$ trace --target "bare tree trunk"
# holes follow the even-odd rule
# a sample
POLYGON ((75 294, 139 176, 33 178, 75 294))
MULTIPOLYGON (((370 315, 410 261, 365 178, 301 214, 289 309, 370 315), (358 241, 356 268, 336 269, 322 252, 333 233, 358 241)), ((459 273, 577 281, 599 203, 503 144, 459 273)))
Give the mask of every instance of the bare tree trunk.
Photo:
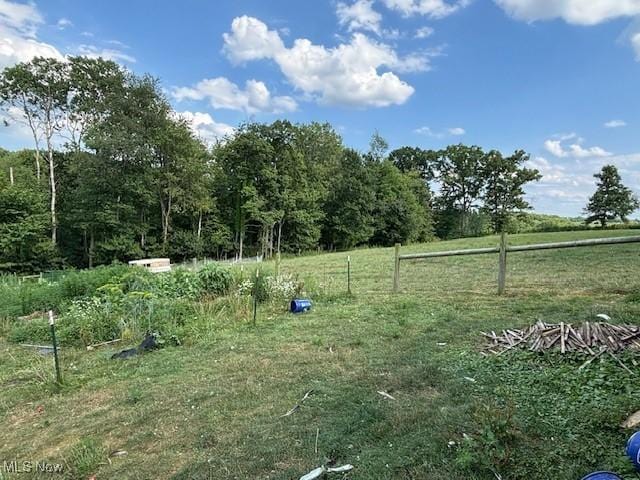
POLYGON ((93 230, 91 230, 90 236, 89 251, 88 260, 88 264, 89 268, 93 268, 93 262, 95 243, 95 239, 93 230))
POLYGON ((280 254, 281 252, 281 240, 282 232, 283 220, 280 220, 278 223, 278 229, 277 248, 277 253, 280 254))
POLYGON ((88 265, 89 254, 88 247, 87 229, 85 227, 83 230, 83 253, 88 265))
POLYGON ((56 211, 56 190, 55 169, 52 144, 50 136, 48 136, 47 142, 49 170, 50 190, 51 194, 50 205, 51 221, 52 223, 51 238, 53 245, 57 245, 57 225, 58 227, 56 211))
POLYGON ((244 232, 242 229, 239 234, 239 261, 242 261, 243 255, 243 242, 244 232))
POLYGON ((197 238, 199 239, 201 238, 202 224, 202 218, 203 216, 202 211, 199 211, 198 225, 197 230, 197 238))
POLYGON ((141 233, 141 237, 140 241, 141 247, 143 250, 145 247, 146 238, 144 230, 145 217, 145 213, 144 210, 145 209, 141 210, 141 221, 143 228, 142 232, 141 233))
POLYGON ((31 115, 26 105, 27 103, 26 97, 24 93, 22 95, 22 100, 24 105, 23 110, 25 116, 27 120, 27 123, 32 133, 34 141, 35 151, 36 177, 39 182, 41 175, 40 152, 39 140, 37 132, 37 128, 31 115))
POLYGON ((35 156, 36 172, 37 180, 39 181, 41 177, 41 176, 40 155, 39 150, 36 146, 35 156))
POLYGON ((168 233, 170 222, 170 216, 172 203, 172 199, 171 194, 169 194, 166 207, 161 199, 162 220, 163 224, 163 245, 165 248, 167 243, 168 237, 168 233))

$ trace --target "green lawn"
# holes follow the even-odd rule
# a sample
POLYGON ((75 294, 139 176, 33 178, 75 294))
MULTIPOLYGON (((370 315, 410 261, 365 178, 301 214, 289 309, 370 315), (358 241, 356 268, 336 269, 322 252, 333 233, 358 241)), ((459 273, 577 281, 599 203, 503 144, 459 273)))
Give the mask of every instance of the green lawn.
MULTIPOLYGON (((297 275, 322 293, 309 314, 286 314, 286 305, 261 308, 256 326, 219 317, 211 320, 212 339, 191 345, 168 348, 127 361, 110 361, 111 348, 92 352, 70 349, 63 350, 65 385, 58 393, 52 385, 52 360, 0 339, 0 468, 3 460, 46 460, 67 465, 67 478, 130 479, 295 479, 327 460, 355 465, 351 479, 535 479, 574 480, 595 469, 613 469, 629 478, 638 478, 623 455, 627 435, 618 425, 630 413, 640 408, 639 380, 606 358, 578 371, 585 357, 518 352, 486 358, 479 354, 482 342, 479 332, 529 324, 539 319, 551 322, 583 322, 605 312, 616 322, 640 323, 640 244, 509 254, 506 296, 496 296, 497 255, 443 258, 401 263, 401 293, 392 295, 393 249, 373 249, 283 259, 282 270, 297 275), (352 298, 346 295, 346 255, 352 256, 352 298), (292 416, 281 417, 311 389, 313 393, 292 416), (126 455, 108 457, 115 450, 126 450, 126 455), (389 392, 396 400, 385 399, 378 391, 389 392)), ((635 231, 592 231, 511 236, 510 243, 521 244, 639 234, 635 231)), ((498 245, 497 236, 402 247, 403 253, 498 245)), ((620 357, 633 371, 640 356, 629 351, 620 357)))

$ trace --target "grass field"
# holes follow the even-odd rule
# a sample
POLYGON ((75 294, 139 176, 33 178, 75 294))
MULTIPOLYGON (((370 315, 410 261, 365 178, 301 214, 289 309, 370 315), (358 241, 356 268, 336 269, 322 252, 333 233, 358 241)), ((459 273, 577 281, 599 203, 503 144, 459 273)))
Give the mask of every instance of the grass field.
MULTIPOLYGON (((578 479, 593 470, 614 469, 629 479, 638 478, 624 456, 624 444, 630 432, 621 430, 619 423, 640 406, 638 378, 607 359, 578 371, 585 357, 512 353, 486 359, 479 354, 482 341, 479 332, 529 324, 537 320, 581 322, 606 312, 616 322, 640 323, 640 244, 509 254, 506 296, 496 296, 497 255, 444 258, 402 263, 401 293, 392 295, 393 249, 376 249, 284 259, 282 268, 312 283, 325 294, 315 299, 313 311, 300 315, 287 314, 286 305, 261 308, 256 326, 219 317, 211 320, 211 339, 193 345, 168 348, 126 361, 110 361, 111 349, 89 352, 78 349, 63 349, 65 385, 57 392, 52 383, 52 360, 0 339, 0 460, 45 460, 66 465, 66 478, 131 479, 295 479, 328 460, 355 465, 347 479, 578 479), (352 256, 352 297, 346 294, 346 255, 352 256), (310 389, 314 393, 290 416, 282 417, 310 389), (116 450, 126 451, 127 455, 109 456, 116 450), (376 392, 387 391, 395 401, 376 392)), ((522 234, 509 238, 513 245, 608 236, 634 235, 633 231, 522 234)), ((402 247, 404 253, 497 245, 497 236, 402 247)), ((619 357, 634 370, 640 356, 629 351, 619 357)), ((22 474, 14 478, 61 478, 22 474)))

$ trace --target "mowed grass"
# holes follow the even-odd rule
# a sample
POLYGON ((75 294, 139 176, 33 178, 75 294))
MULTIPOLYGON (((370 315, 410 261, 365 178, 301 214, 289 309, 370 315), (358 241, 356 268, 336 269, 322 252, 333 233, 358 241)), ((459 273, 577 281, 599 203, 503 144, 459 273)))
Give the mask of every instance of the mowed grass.
MULTIPOLYGON (((346 479, 578 479, 594 469, 613 469, 629 478, 638 478, 624 456, 624 443, 629 434, 618 426, 627 415, 640 408, 638 379, 608 358, 579 371, 585 357, 518 353, 486 358, 478 354, 483 342, 478 332, 526 325, 537 320, 574 322, 593 321, 598 313, 610 314, 614 322, 640 323, 640 244, 621 245, 509 254, 506 296, 496 296, 497 255, 444 258, 401 263, 401 293, 392 295, 393 249, 372 249, 283 259, 282 270, 302 278, 317 294, 312 311, 302 315, 287 314, 286 305, 260 308, 257 325, 211 318, 212 340, 185 346, 168 348, 127 361, 110 361, 111 348, 92 352, 70 349, 62 351, 65 384, 58 392, 52 384, 52 360, 0 339, 0 462, 11 459, 65 463, 68 478, 141 479, 295 479, 328 460, 356 466, 346 479), (352 296, 347 295, 346 255, 352 259, 352 296), (314 392, 293 415, 283 417, 309 389, 314 392), (127 455, 109 456, 113 451, 126 451, 127 455), (396 400, 383 397, 378 391, 390 393, 396 400)), ((511 235, 510 243, 523 244, 639 234, 635 231, 593 232, 511 235)), ((402 253, 494 246, 499 242, 496 236, 402 247, 402 253)), ((619 357, 635 372, 639 356, 630 351, 619 357)))

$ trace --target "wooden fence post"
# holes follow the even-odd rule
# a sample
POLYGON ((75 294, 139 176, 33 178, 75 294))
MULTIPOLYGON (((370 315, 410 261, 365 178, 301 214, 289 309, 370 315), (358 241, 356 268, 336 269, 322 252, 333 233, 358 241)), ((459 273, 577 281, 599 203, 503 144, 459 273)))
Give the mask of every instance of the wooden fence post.
POLYGON ((503 231, 500 238, 499 260, 498 283, 498 295, 503 295, 505 290, 506 278, 507 251, 507 246, 506 233, 503 231))
POLYGON ((399 292, 400 260, 400 248, 401 244, 396 242, 395 247, 395 253, 394 274, 393 291, 395 293, 399 292))

